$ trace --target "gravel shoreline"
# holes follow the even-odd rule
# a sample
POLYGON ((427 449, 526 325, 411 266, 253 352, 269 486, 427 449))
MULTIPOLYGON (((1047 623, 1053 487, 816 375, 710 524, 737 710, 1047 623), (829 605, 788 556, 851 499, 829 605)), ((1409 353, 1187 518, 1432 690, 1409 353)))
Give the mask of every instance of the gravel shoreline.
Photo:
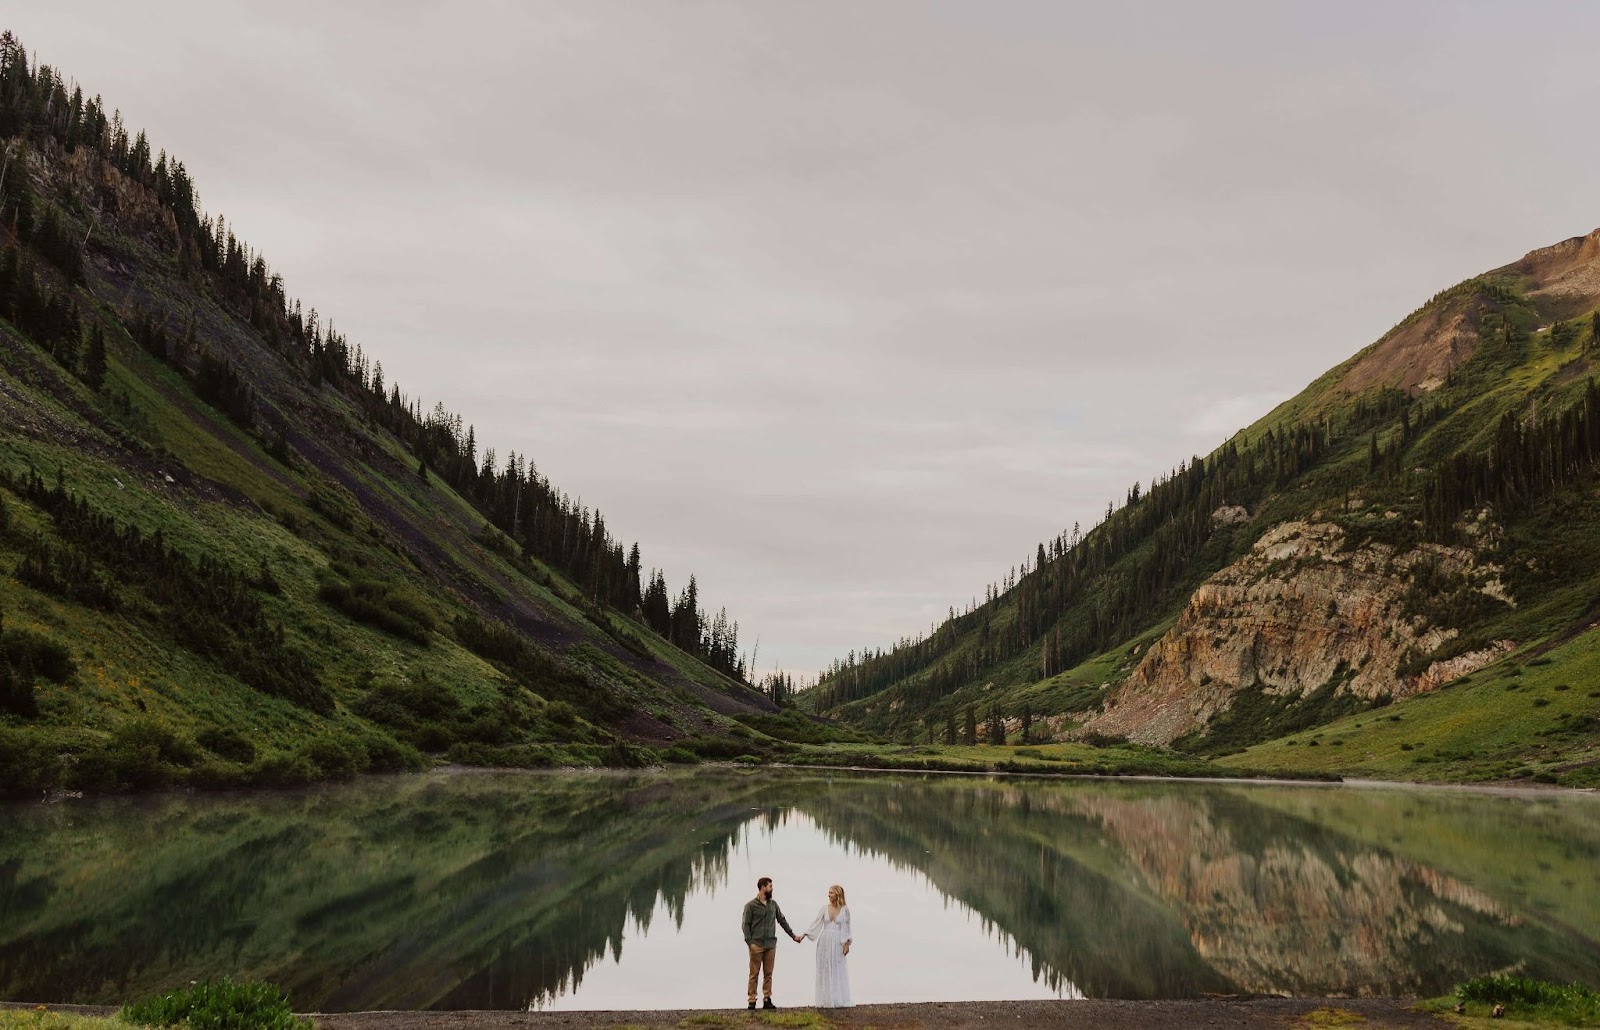
MULTIPOLYGON (((498 1011, 391 1011, 309 1014, 322 1030, 521 1030, 695 1030, 699 1028, 764 1028, 784 1025, 814 1030, 866 1030, 990 1030, 997 1026, 1059 1030, 1153 1030, 1157 1028, 1218 1027, 1272 1030, 1331 1026, 1377 1028, 1446 1028, 1453 1024, 1414 1009, 1414 1001, 1399 999, 1336 999, 1243 997, 1161 1001, 1075 1000, 885 1004, 837 1010, 786 1007, 773 1013, 743 1009, 538 1012, 498 1011)), ((117 1010, 103 1007, 54 1005, 50 1009, 95 1015, 111 1015, 117 1010)), ((3 1007, 33 1007, 0 1002, 3 1007)))

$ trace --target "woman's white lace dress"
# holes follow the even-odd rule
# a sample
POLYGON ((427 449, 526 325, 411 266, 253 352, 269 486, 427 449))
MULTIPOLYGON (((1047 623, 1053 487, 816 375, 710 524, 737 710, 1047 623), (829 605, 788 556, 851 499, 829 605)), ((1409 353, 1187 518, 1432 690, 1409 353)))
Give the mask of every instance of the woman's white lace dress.
POLYGON ((817 942, 815 985, 815 1005, 820 1008, 852 1006, 847 967, 848 960, 843 951, 843 945, 852 940, 850 913, 848 906, 839 909, 833 919, 829 919, 828 908, 824 905, 806 934, 817 942))

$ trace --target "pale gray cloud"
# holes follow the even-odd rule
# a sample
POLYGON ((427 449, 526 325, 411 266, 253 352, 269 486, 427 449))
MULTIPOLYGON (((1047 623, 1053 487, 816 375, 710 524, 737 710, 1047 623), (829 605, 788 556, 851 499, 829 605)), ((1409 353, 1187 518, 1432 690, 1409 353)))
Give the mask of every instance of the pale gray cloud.
POLYGON ((839 653, 921 631, 1075 520, 1090 525, 1113 497, 1215 444, 1371 340, 1438 288, 1594 225, 1591 53, 1600 8, 1569 3, 1089 4, 1026 2, 626 3, 604 0, 521 3, 82 3, 25 2, 4 17, 34 50, 104 96, 196 173, 204 202, 267 254, 293 291, 382 359, 390 379, 461 412, 498 451, 519 450, 681 582, 690 570, 762 645, 761 661, 811 671, 839 653))

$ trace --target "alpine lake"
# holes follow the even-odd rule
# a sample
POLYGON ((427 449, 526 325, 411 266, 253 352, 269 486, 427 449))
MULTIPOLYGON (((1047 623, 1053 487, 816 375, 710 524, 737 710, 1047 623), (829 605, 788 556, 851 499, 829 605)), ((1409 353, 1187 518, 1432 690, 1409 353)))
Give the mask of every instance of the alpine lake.
MULTIPOLYGON (((747 963, 738 920, 759 876, 770 876, 787 920, 803 933, 834 882, 845 886, 855 925, 849 971, 856 1002, 1098 997, 1141 999, 1243 993, 1332 996, 1445 994, 1459 980, 1495 971, 1600 985, 1600 796, 1571 792, 1503 792, 1376 786, 996 778, 707 767, 681 771, 516 773, 448 769, 291 792, 159 795, 0 806, 0 999, 23 1002, 115 1004, 224 974, 280 983, 299 1010, 741 1008, 747 963)), ((814 946, 780 939, 775 998, 781 1006, 810 1004, 814 946)))

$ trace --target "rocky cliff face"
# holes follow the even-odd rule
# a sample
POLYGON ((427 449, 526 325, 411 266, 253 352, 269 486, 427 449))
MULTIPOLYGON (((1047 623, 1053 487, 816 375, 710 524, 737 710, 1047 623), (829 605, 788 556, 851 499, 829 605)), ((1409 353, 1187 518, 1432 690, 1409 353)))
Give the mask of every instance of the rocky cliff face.
POLYGON ((1241 690, 1257 687, 1270 696, 1299 698, 1333 682, 1337 693, 1368 699, 1406 697, 1482 667, 1513 646, 1509 641, 1450 657, 1415 672, 1419 659, 1434 653, 1458 635, 1458 628, 1436 623, 1431 602, 1439 591, 1473 591, 1509 605, 1495 565, 1484 563, 1470 550, 1426 544, 1403 552, 1376 542, 1350 548, 1343 530, 1332 523, 1284 522, 1265 533, 1247 556, 1214 575, 1195 592, 1174 627, 1152 646, 1136 669, 1083 730, 1163 745, 1202 728, 1231 706, 1241 690))

